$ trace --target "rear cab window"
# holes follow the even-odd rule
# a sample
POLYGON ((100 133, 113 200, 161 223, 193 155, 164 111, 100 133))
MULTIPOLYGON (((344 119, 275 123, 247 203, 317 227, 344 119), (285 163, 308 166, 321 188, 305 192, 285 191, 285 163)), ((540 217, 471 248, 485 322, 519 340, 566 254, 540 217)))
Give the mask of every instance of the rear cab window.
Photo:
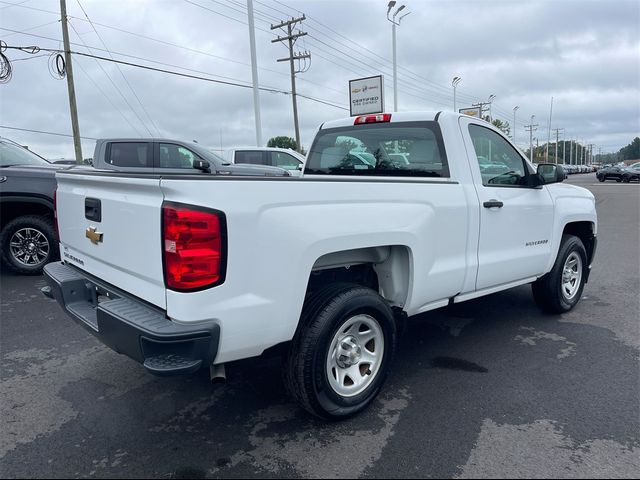
POLYGON ((112 142, 107 146, 106 159, 106 163, 115 166, 129 168, 153 168, 152 148, 150 142, 112 142))
POLYGON ((246 164, 267 165, 266 152, 257 150, 243 150, 241 151, 236 151, 235 154, 234 163, 239 164, 246 164))
POLYGON ((308 154, 305 170, 305 174, 330 175, 416 177, 437 177, 446 178, 450 177, 449 168, 439 125, 434 121, 420 121, 358 125, 328 129, 319 131, 308 154))

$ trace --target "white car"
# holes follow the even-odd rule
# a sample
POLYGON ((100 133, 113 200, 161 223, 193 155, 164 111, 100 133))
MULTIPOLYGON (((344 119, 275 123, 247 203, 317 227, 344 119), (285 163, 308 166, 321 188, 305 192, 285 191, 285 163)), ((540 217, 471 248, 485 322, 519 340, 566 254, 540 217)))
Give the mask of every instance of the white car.
POLYGON ((224 151, 223 158, 228 162, 234 164, 249 164, 273 166, 285 169, 293 176, 300 176, 302 173, 302 168, 305 161, 305 157, 299 153, 293 150, 281 148, 265 147, 237 147, 224 151))

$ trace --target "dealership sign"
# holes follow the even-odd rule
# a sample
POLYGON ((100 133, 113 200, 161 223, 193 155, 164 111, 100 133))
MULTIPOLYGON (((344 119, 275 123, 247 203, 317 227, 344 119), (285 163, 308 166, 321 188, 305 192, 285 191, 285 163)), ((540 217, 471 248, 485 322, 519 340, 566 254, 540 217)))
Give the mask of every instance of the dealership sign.
POLYGON ((349 82, 350 114, 351 116, 380 113, 384 112, 383 89, 383 76, 377 76, 351 80, 349 82))
POLYGON ((481 107, 472 107, 468 108, 465 108, 459 109, 459 113, 462 114, 478 118, 481 118, 481 107))

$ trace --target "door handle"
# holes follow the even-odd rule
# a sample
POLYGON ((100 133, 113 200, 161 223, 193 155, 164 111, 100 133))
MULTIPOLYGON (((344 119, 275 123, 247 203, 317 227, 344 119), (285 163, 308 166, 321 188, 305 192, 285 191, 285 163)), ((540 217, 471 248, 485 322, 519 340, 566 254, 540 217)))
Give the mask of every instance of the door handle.
POLYGON ((492 208, 496 207, 498 208, 502 208, 504 204, 503 203, 502 201, 494 200, 496 199, 492 199, 484 202, 483 205, 485 208, 492 208))

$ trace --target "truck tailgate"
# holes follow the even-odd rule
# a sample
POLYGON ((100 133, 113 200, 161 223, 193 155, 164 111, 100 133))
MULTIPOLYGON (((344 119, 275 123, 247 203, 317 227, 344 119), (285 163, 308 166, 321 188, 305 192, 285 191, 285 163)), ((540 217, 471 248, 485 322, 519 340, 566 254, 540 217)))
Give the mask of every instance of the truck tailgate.
POLYGON ((163 195, 159 185, 159 178, 69 173, 57 175, 57 210, 62 260, 123 290, 161 308, 166 308, 166 295, 164 282, 161 243, 161 223, 163 195))

